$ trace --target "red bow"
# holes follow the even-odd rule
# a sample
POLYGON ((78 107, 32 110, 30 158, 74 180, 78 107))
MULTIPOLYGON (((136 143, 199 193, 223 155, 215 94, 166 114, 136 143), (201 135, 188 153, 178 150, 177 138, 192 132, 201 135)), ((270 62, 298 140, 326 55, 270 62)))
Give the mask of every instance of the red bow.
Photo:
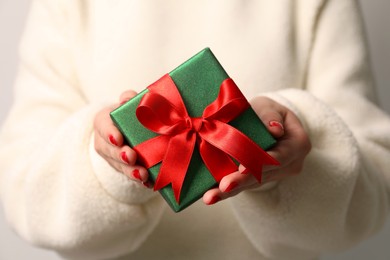
POLYGON ((167 74, 148 88, 149 92, 144 95, 136 111, 137 118, 145 127, 160 135, 137 145, 134 149, 138 155, 138 159, 147 169, 162 161, 162 164, 153 189, 158 190, 171 183, 176 200, 179 204, 181 190, 194 148, 197 142, 200 154, 206 166, 217 182, 230 173, 237 171, 237 166, 232 159, 233 158, 247 168, 256 178, 260 184, 262 173, 262 165, 278 165, 277 161, 270 156, 248 137, 227 123, 235 118, 250 106, 234 82, 229 78, 222 82, 218 98, 204 109, 202 117, 193 118, 188 115, 185 105, 171 77, 167 74))

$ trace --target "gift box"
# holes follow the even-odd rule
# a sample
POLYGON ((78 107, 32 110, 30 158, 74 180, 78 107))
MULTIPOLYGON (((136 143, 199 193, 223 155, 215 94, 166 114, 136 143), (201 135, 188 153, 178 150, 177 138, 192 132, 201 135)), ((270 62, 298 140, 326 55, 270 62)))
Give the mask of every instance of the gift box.
POLYGON ((155 189, 159 191, 170 206, 176 212, 181 211, 200 198, 208 190, 217 186, 219 181, 225 176, 237 170, 238 164, 243 164, 261 183, 261 169, 263 164, 275 165, 279 164, 264 151, 273 146, 276 142, 253 110, 238 88, 222 67, 209 48, 206 48, 148 87, 133 98, 115 110, 110 113, 113 121, 124 136, 126 141, 137 153, 138 163, 146 167, 155 189))

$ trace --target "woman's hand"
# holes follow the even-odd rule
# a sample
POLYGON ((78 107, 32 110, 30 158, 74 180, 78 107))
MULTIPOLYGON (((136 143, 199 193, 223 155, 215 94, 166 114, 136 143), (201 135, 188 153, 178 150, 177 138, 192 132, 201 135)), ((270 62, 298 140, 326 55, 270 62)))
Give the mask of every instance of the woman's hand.
MULTIPOLYGON (((266 97, 258 97, 251 101, 252 107, 262 121, 266 126, 268 130, 277 140, 277 145, 267 152, 275 159, 280 162, 280 166, 264 166, 263 173, 262 184, 273 181, 277 181, 289 176, 299 174, 302 169, 304 160, 311 148, 311 144, 307 134, 303 128, 299 120, 293 112, 276 102, 266 97)), ((222 200, 236 195, 242 191, 257 188, 261 186, 252 174, 243 174, 246 170, 241 164, 238 171, 224 177, 217 188, 212 189, 206 192, 203 196, 203 200, 206 204, 210 205, 222 200)))
MULTIPOLYGON (((114 168, 125 175, 132 180, 143 184, 144 186, 148 187, 151 185, 148 181, 148 173, 146 169, 140 165, 136 165, 137 156, 135 151, 131 149, 128 145, 124 145, 124 138, 112 121, 110 117, 110 112, 115 109, 119 105, 115 105, 104 108, 96 114, 94 121, 94 132, 95 130, 94 141, 95 149, 99 155, 100 155, 114 168)), ((120 104, 124 103, 137 94, 133 91, 125 91, 120 97, 120 104)))

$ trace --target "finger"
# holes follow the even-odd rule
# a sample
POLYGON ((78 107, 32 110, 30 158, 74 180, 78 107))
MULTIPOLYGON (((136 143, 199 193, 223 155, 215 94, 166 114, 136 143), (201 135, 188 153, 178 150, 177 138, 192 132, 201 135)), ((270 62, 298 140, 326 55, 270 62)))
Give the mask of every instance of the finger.
POLYGON ((253 189, 259 187, 259 184, 256 184, 256 183, 245 189, 243 187, 230 192, 224 192, 219 189, 221 188, 214 188, 207 191, 203 196, 203 202, 208 205, 212 205, 217 203, 218 202, 234 196, 246 189, 253 189))
POLYGON ((122 166, 122 172, 129 178, 140 183, 148 183, 149 179, 149 174, 147 170, 144 167, 137 165, 133 166, 122 166))
POLYGON ((294 140, 299 147, 299 151, 301 155, 306 155, 310 152, 311 148, 311 144, 309 136, 305 129, 303 127, 302 123, 294 113, 290 111, 286 115, 285 120, 287 124, 288 122, 288 130, 287 128, 288 133, 288 137, 293 137, 290 139, 294 140))
MULTIPOLYGON (((127 151, 127 148, 122 147, 122 148, 117 147, 113 145, 107 144, 107 141, 99 135, 95 135, 95 149, 104 159, 112 161, 118 164, 122 164, 127 165, 134 164, 133 161, 135 161, 134 156, 134 155, 130 154, 132 153, 127 151), (123 152, 121 151, 123 148, 123 152)), ((114 167, 119 171, 121 171, 121 167, 114 167)))
POLYGON ((142 185, 147 188, 152 189, 154 187, 152 182, 149 180, 145 182, 142 182, 142 185))
POLYGON ((269 155, 276 159, 280 163, 280 167, 270 166, 264 166, 263 171, 271 171, 279 168, 283 168, 290 164, 296 160, 300 160, 306 156, 310 150, 311 146, 309 138, 304 129, 300 121, 292 111, 288 111, 285 116, 284 123, 285 121, 285 134, 278 141, 277 145, 268 151, 269 155))
POLYGON ((278 141, 277 145, 270 150, 267 151, 268 154, 277 161, 279 162, 279 165, 263 165, 263 172, 271 171, 285 167, 298 157, 298 153, 291 153, 291 151, 295 151, 294 146, 294 141, 289 139, 284 139, 278 141))
POLYGON ((264 124, 269 132, 271 133, 273 137, 278 138, 282 137, 284 134, 284 127, 283 118, 281 114, 275 110, 270 109, 266 108, 261 112, 259 116, 261 120, 264 124))
MULTIPOLYGON (((262 172, 261 181, 261 183, 258 183, 257 179, 256 182, 257 185, 248 184, 248 187, 251 188, 257 188, 260 184, 260 186, 263 184, 281 179, 283 177, 280 177, 280 176, 285 174, 286 172, 284 166, 283 168, 279 167, 279 168, 262 172)), ((251 174, 247 168, 246 168, 242 165, 240 165, 239 168, 239 172, 243 175, 251 175, 251 174)))
POLYGON ((119 155, 120 156, 118 156, 122 163, 132 166, 134 166, 136 162, 137 158, 137 155, 135 151, 128 146, 126 145, 121 148, 120 147, 119 155))
POLYGON ((144 187, 149 188, 153 188, 153 184, 152 183, 150 179, 149 181, 149 174, 147 170, 144 167, 140 166, 123 166, 122 164, 122 170, 121 172, 129 179, 143 185, 144 187))
POLYGON ((118 148, 112 148, 115 154, 116 155, 112 156, 113 160, 115 160, 115 158, 118 162, 119 160, 122 165, 122 172, 127 176, 130 178, 137 180, 141 182, 146 186, 151 186, 151 183, 148 183, 149 178, 149 174, 147 170, 143 167, 139 165, 136 165, 137 155, 135 151, 128 146, 124 146, 118 150, 118 148))
MULTIPOLYGON (((268 182, 272 174, 273 173, 278 170, 271 170, 265 171, 263 170, 261 178, 261 184, 268 182)), ((251 174, 247 168, 245 168, 241 163, 239 166, 239 171, 241 174, 242 175, 251 175, 251 174)), ((256 182, 258 183, 257 179, 256 182)))
MULTIPOLYGON (((136 162, 137 158, 137 155, 135 151, 128 146, 124 145, 121 147, 116 146, 112 144, 108 144, 107 140, 98 134, 95 134, 94 138, 94 142, 95 150, 102 156, 107 160, 111 160, 121 164, 126 165, 134 166, 136 162)), ((116 169, 120 171, 121 169, 122 168, 116 167, 116 169)))
POLYGON ((224 196, 223 192, 218 188, 214 188, 209 190, 203 195, 203 197, 202 198, 204 203, 207 205, 211 205, 215 204, 220 201, 223 200, 224 196))
POLYGON ((257 97, 251 101, 252 108, 253 108, 269 132, 276 138, 280 138, 284 133, 284 122, 283 118, 287 111, 285 108, 274 101, 268 98, 262 97, 257 97))
POLYGON ((251 174, 243 174, 242 172, 238 171, 221 178, 223 179, 220 181, 219 188, 223 193, 227 193, 231 195, 235 195, 242 191, 243 190, 259 185, 259 184, 255 177, 251 174))
POLYGON ((123 136, 114 124, 110 117, 110 113, 113 109, 110 107, 104 109, 100 112, 98 114, 95 118, 94 125, 94 127, 98 135, 103 139, 109 144, 113 146, 120 147, 122 146, 124 141, 123 136))
POLYGON ((136 152, 127 146, 123 146, 122 148, 110 147, 108 152, 106 156, 108 157, 107 160, 111 160, 120 165, 120 171, 130 178, 137 181, 142 182, 147 182, 149 178, 149 174, 145 168, 139 165, 136 165, 136 159, 137 157, 136 152))
POLYGON ((147 183, 149 180, 149 175, 147 170, 143 167, 139 165, 135 165, 133 166, 125 164, 116 160, 105 154, 102 154, 102 156, 112 167, 126 176, 131 180, 140 183, 147 183))
POLYGON ((259 184, 252 174, 243 174, 238 171, 225 176, 222 180, 217 188, 211 189, 204 194, 203 200, 207 205, 211 205, 217 203, 217 202, 236 195, 244 190, 251 189, 259 186, 259 184))
POLYGON ((128 90, 124 92, 120 95, 120 97, 119 101, 121 105, 125 103, 138 94, 136 93, 138 92, 136 92, 132 90, 128 90))
POLYGON ((263 173, 262 178, 262 184, 265 184, 271 182, 279 181, 287 177, 288 176, 292 176, 287 172, 289 171, 279 170, 271 170, 273 171, 268 171, 263 173))
POLYGON ((271 170, 267 171, 263 171, 262 176, 262 184, 268 183, 270 182, 279 181, 285 178, 290 176, 294 176, 300 174, 303 170, 304 164, 304 160, 300 159, 297 159, 290 162, 290 163, 276 169, 271 170))

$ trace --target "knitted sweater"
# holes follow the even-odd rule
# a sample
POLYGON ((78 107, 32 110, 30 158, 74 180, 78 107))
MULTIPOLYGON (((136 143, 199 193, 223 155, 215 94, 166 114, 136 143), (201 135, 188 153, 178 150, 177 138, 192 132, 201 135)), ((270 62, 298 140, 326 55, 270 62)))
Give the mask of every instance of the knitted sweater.
POLYGON ((0 194, 7 220, 19 235, 34 245, 55 250, 64 257, 87 260, 110 259, 122 256, 126 259, 313 259, 324 253, 348 248, 376 232, 383 224, 389 212, 390 156, 390 118, 377 107, 359 7, 353 0, 277 0, 213 0, 164 1, 148 0, 35 0, 33 4, 21 46, 21 65, 15 88, 15 102, 0 135, 0 194), (96 152, 93 146, 93 122, 95 114, 106 105, 117 101, 120 93, 128 89, 141 90, 206 46, 210 47, 248 99, 264 94, 294 111, 302 122, 313 144, 300 175, 287 178, 268 188, 246 192, 213 206, 206 206, 200 201, 177 215, 171 212, 159 194, 130 181, 112 168, 96 152))

